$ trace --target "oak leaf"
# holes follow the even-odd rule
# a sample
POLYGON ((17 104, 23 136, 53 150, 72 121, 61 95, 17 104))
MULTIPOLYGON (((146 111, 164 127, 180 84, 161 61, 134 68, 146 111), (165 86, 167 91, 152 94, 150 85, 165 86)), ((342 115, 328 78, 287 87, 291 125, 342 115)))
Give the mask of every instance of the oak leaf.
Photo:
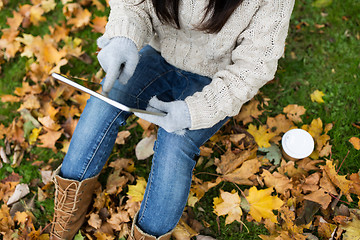
POLYGON ((221 190, 220 193, 220 198, 215 198, 214 201, 214 213, 218 216, 223 216, 227 215, 225 222, 226 225, 231 223, 235 221, 241 222, 242 211, 240 207, 241 200, 238 194, 238 192, 234 191, 230 193, 231 192, 226 192, 221 190))
POLYGON ((301 115, 303 115, 306 111, 306 110, 303 106, 299 106, 295 104, 291 104, 284 108, 283 111, 289 119, 296 123, 298 123, 302 122, 301 115))
POLYGON ((255 138, 255 140, 259 147, 263 147, 266 148, 271 146, 271 144, 269 142, 276 134, 269 131, 269 129, 265 126, 259 126, 258 130, 257 127, 251 124, 250 124, 247 131, 255 138))
POLYGON ((277 221, 276 217, 272 211, 274 210, 278 210, 284 203, 283 201, 276 196, 271 196, 272 191, 273 193, 273 187, 261 190, 256 190, 258 189, 254 186, 249 189, 249 193, 247 197, 248 198, 246 198, 250 205, 250 210, 249 212, 252 217, 258 222, 260 222, 263 217, 264 219, 269 218, 272 222, 276 223, 277 221))

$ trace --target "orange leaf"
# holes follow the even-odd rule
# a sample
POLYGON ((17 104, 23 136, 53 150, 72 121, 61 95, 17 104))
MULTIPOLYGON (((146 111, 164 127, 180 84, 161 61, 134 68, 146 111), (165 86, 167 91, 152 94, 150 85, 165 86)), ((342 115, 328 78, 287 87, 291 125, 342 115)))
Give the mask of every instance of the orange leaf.
POLYGON ((11 102, 9 103, 19 102, 20 100, 20 98, 13 95, 5 95, 1 96, 1 101, 4 102, 11 102))
POLYGON ((105 31, 105 27, 107 23, 107 18, 106 16, 102 17, 100 17, 96 16, 92 21, 93 24, 90 24, 90 26, 94 29, 91 31, 101 33, 103 34, 105 31))
POLYGON ((248 123, 253 121, 253 118, 258 118, 264 111, 265 110, 260 110, 258 109, 259 101, 253 99, 250 102, 243 106, 240 112, 237 116, 234 117, 236 121, 242 121, 245 126, 248 123))
POLYGON ((15 11, 13 11, 13 16, 14 14, 13 18, 7 18, 7 24, 11 27, 9 28, 16 31, 22 22, 23 20, 23 16, 19 13, 15 11))
POLYGON ((353 145, 356 150, 360 150, 360 139, 356 137, 351 137, 353 138, 350 138, 349 142, 353 145))
POLYGON ((36 26, 38 26, 40 22, 45 21, 46 21, 46 18, 42 15, 44 14, 44 10, 39 6, 32 6, 30 9, 30 22, 34 24, 36 26))
POLYGON ((332 200, 330 195, 326 193, 325 193, 324 189, 319 189, 309 194, 304 196, 304 199, 312 201, 317 203, 321 205, 323 209, 326 209, 332 200))
POLYGON ((67 24, 69 25, 73 25, 72 30, 75 30, 83 27, 89 24, 90 23, 91 13, 86 9, 79 8, 76 13, 75 18, 72 18, 68 20, 67 24))
POLYGON ((59 138, 61 137, 62 133, 61 131, 53 131, 49 130, 47 133, 40 136, 39 137, 40 140, 42 144, 40 145, 39 146, 43 148, 50 148, 54 151, 57 152, 57 148, 55 146, 56 143, 59 138))
POLYGON ((302 122, 301 115, 303 115, 306 111, 306 110, 303 106, 299 106, 295 104, 291 105, 289 105, 283 109, 283 111, 289 119, 296 123, 302 122))

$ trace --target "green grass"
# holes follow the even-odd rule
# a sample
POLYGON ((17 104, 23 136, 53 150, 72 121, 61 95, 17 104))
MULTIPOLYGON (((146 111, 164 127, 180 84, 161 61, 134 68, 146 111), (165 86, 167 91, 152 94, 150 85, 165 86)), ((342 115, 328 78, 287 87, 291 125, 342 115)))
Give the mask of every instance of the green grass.
MULTIPOLYGON (((297 104, 303 106, 308 110, 303 118, 305 124, 309 124, 312 120, 320 117, 324 124, 334 123, 334 127, 329 133, 331 138, 332 150, 332 158, 341 162, 345 159, 341 169, 342 174, 358 172, 360 164, 360 151, 355 150, 348 140, 353 136, 360 137, 360 130, 351 125, 360 121, 360 6, 359 1, 346 0, 342 1, 335 1, 329 6, 325 8, 316 8, 312 6, 312 0, 301 0, 296 2, 290 26, 285 55, 279 62, 279 66, 275 80, 262 88, 262 92, 271 99, 269 103, 268 110, 260 120, 264 123, 267 116, 274 116, 282 112, 283 108, 290 104, 297 104), (323 104, 310 102, 310 94, 316 90, 323 91, 326 95, 323 104), (295 27, 304 22, 300 29, 295 27), (324 24, 323 28, 317 27, 324 24)), ((213 198, 218 196, 219 189, 233 189, 232 184, 224 184, 209 191, 194 209, 195 215, 210 224, 210 228, 203 232, 220 240, 224 239, 259 239, 258 235, 267 233, 266 229, 253 223, 244 222, 249 229, 249 234, 244 226, 240 232, 241 224, 235 223, 225 226, 225 219, 221 216, 218 222, 212 208, 213 198)), ((71 37, 77 37, 83 39, 83 48, 92 59, 92 63, 88 64, 75 59, 71 60, 68 65, 63 68, 64 72, 70 71, 75 76, 95 74, 100 67, 94 54, 96 50, 96 39, 100 34, 92 32, 90 26, 76 33, 71 33, 71 37)), ((19 87, 26 72, 26 58, 19 56, 3 64, 0 76, 0 94, 9 94, 19 87)), ((24 159, 22 164, 13 170, 10 165, 5 165, 0 171, 0 179, 4 178, 13 171, 25 177, 22 181, 28 183, 32 180, 40 177, 36 167, 24 159)), ((34 35, 41 35, 49 33, 48 26, 63 21, 62 6, 59 2, 56 10, 46 15, 48 20, 37 27, 32 27, 25 31, 34 35)), ((52 165, 59 165, 64 154, 36 147, 27 152, 25 158, 47 162, 50 158, 55 160, 52 165)), ((36 201, 34 214, 38 220, 38 224, 44 227, 52 212, 53 206, 51 198, 43 202, 36 201)), ((121 151, 114 149, 113 157, 131 157, 134 153, 134 147, 141 136, 141 131, 133 128, 131 138, 121 151)), ((16 111, 20 104, 0 103, 0 122, 7 125, 18 115, 16 111)), ((12 11, 19 5, 30 1, 10 1, 6 8, 0 11, 0 28, 6 28, 6 18, 12 16, 12 11)), ((137 163, 137 175, 146 177, 150 170, 150 162, 137 163)), ((97 15, 108 15, 109 10, 102 14, 92 7, 92 12, 97 15)), ((4 145, 3 139, 0 144, 4 145)))

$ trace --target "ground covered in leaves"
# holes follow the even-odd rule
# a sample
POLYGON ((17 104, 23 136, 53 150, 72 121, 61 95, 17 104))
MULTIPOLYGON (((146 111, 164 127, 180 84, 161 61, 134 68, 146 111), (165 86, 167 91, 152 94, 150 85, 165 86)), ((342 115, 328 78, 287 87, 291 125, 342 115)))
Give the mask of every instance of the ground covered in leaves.
MULTIPOLYGON (((294 11, 287 47, 275 79, 262 89, 257 96, 245 105, 237 116, 233 118, 201 148, 201 153, 197 161, 187 206, 181 219, 173 234, 173 239, 320 239, 360 239, 360 215, 359 204, 360 188, 359 161, 360 157, 359 88, 359 59, 353 58, 348 48, 359 45, 359 9, 345 1, 344 6, 352 6, 351 10, 334 15, 339 7, 329 0, 316 1, 298 1, 294 11), (309 132, 315 140, 315 149, 309 157, 297 160, 285 160, 281 150, 281 139, 284 133, 292 128, 300 128, 309 132), (351 55, 339 55, 345 62, 346 56, 353 61, 343 64, 337 57, 339 52, 351 55), (338 35, 336 27, 344 24, 348 27, 338 35), (336 52, 328 43, 337 44, 336 52), (315 65, 324 72, 315 72, 315 65), (343 92, 347 93, 346 97, 340 97, 343 92), (348 90, 340 91, 346 85, 348 90), (310 64, 312 71, 307 73, 310 64)), ((0 233, 3 239, 47 239, 53 212, 54 187, 50 179, 52 173, 60 163, 67 149, 76 124, 89 96, 66 86, 59 84, 49 76, 53 72, 59 72, 98 83, 104 75, 96 60, 96 38, 103 33, 109 11, 107 2, 95 0, 69 1, 38 0, 14 2, 0 0, 1 18, 0 52, 1 96, 0 153, 1 161, 0 178, 0 233)), ((121 128, 112 154, 101 174, 86 221, 75 239, 125 239, 129 232, 131 221, 138 210, 142 200, 151 163, 152 147, 156 138, 157 127, 133 116, 127 126, 121 128)))

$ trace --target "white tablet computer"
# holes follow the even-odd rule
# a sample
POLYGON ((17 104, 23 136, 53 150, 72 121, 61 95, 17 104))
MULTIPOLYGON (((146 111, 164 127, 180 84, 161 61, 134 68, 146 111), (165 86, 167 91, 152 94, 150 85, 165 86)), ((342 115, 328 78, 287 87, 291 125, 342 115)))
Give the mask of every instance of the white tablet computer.
POLYGON ((156 112, 148 111, 140 109, 132 108, 122 104, 107 97, 88 88, 71 80, 65 76, 57 73, 52 73, 51 76, 60 81, 77 89, 84 92, 89 94, 99 99, 100 99, 113 106, 124 111, 131 112, 135 113, 135 112, 148 114, 160 116, 165 116, 166 114, 167 113, 160 112, 156 112))

